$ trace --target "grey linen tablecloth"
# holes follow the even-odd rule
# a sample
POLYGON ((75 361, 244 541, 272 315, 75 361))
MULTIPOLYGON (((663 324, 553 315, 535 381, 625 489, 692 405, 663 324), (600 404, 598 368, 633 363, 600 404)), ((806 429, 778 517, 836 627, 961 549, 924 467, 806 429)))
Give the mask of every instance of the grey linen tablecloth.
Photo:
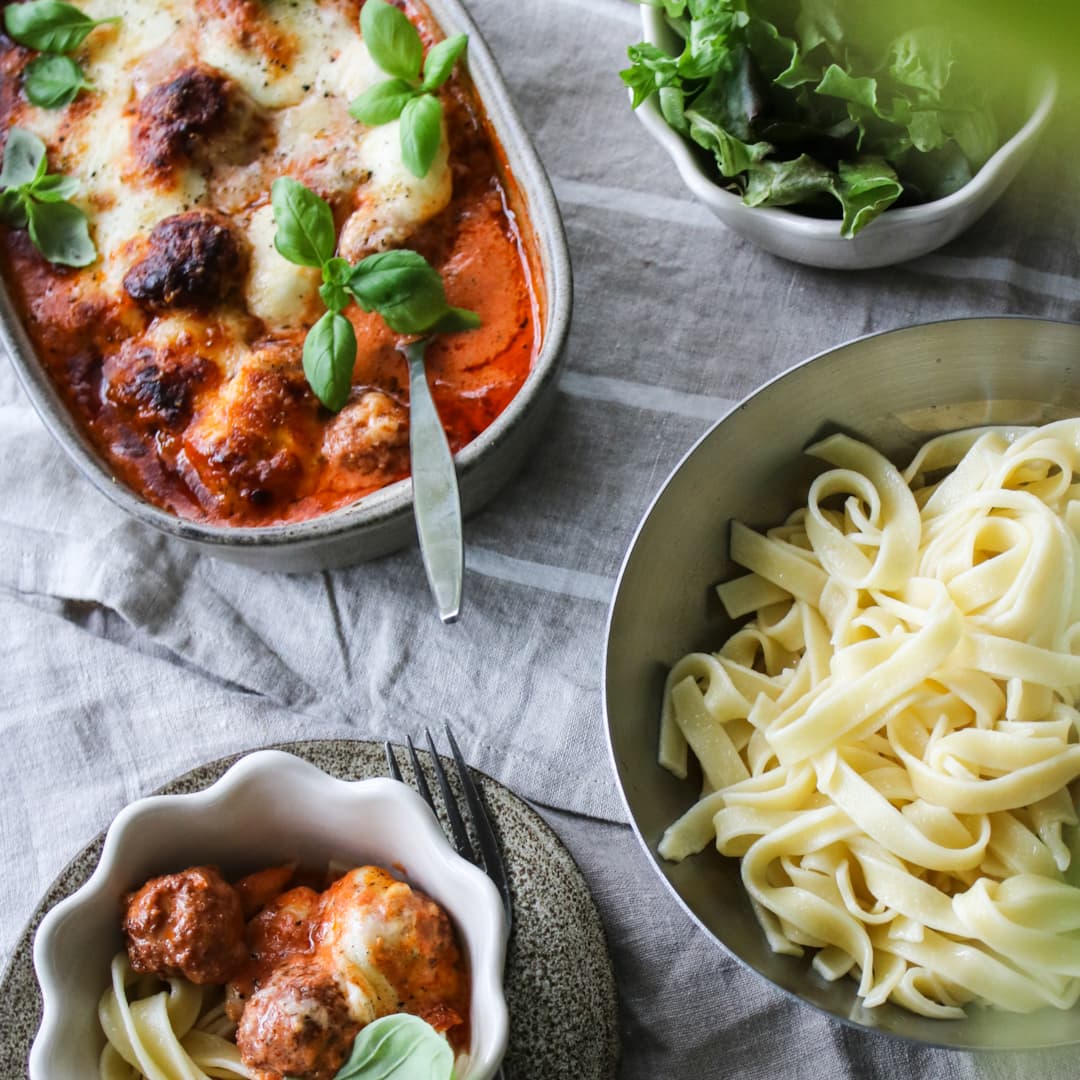
POLYGON ((1023 313, 1062 319, 1080 319, 1080 197, 1063 146, 1076 138, 1048 140, 1006 197, 970 232, 937 254, 888 270, 848 274, 807 269, 769 256, 720 227, 685 191, 673 168, 633 117, 616 74, 640 28, 636 7, 618 0, 471 0, 470 8, 496 57, 554 183, 565 219, 576 276, 575 316, 557 411, 521 476, 467 527, 466 613, 460 625, 444 628, 436 620, 416 549, 346 571, 290 578, 240 568, 201 557, 132 523, 79 477, 33 413, 8 364, 0 364, 0 782, 0 963, 5 963, 38 898, 63 864, 128 802, 199 763, 273 742, 310 737, 395 738, 450 719, 470 760, 538 805, 578 859, 605 919, 620 992, 623 1077, 939 1077, 1074 1076, 1080 1073, 1067 1055, 988 1057, 929 1050, 851 1031, 776 991, 714 947, 668 897, 639 852, 609 773, 601 710, 601 657, 607 602, 634 526, 669 469, 731 403, 798 360, 853 337, 918 321, 973 314, 1023 313))

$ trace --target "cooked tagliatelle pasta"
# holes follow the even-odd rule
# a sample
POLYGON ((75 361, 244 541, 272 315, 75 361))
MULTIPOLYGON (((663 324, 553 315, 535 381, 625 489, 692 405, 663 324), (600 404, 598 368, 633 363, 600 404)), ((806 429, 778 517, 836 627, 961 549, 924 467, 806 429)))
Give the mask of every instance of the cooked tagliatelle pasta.
POLYGON ((226 1016, 221 988, 198 986, 181 977, 161 981, 155 976, 141 976, 133 972, 125 951, 117 953, 111 965, 111 984, 99 1002, 99 1018, 107 1040, 99 1064, 100 1080, 132 1080, 137 1077, 166 1080, 181 1076, 185 1080, 207 1080, 214 1078, 258 1080, 260 1073, 244 1065, 232 1036, 237 1025, 226 1016))
POLYGON ((665 832, 660 854, 677 861, 714 843, 722 855, 740 857, 742 879, 772 950, 797 955, 814 948, 813 969, 829 980, 852 974, 865 1006, 893 1001, 927 1017, 958 1018, 969 1001, 1017 1012, 1071 1007, 1080 995, 1080 889, 1069 881, 1080 742, 1080 419, 1035 428, 986 428, 945 435, 926 443, 903 473, 872 448, 845 436, 832 436, 807 451, 832 466, 813 482, 806 507, 764 535, 733 523, 732 559, 751 573, 718 587, 730 616, 755 615, 715 653, 687 655, 668 674, 661 722, 660 763, 680 777, 687 776, 689 748, 700 763, 705 785, 700 800, 665 832))

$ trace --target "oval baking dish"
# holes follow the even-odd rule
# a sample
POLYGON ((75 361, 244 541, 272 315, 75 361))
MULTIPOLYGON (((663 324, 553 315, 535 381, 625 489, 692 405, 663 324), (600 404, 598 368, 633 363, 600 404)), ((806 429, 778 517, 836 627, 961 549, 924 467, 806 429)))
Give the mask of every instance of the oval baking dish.
MULTIPOLYGON (((511 103, 495 63, 459 0, 431 0, 410 5, 421 12, 421 25, 435 24, 444 35, 469 34, 467 58, 457 69, 476 95, 495 149, 499 179, 506 196, 508 218, 516 227, 528 257, 524 259, 534 298, 535 343, 531 368, 518 390, 492 422, 455 454, 464 512, 475 511, 495 493, 521 463, 552 405, 570 317, 571 273, 564 232, 548 179, 511 103)), ((41 358, 37 355, 5 284, 0 290, 0 339, 12 356, 17 375, 44 423, 85 477, 114 502, 138 520, 213 555, 264 569, 295 572, 352 564, 390 552, 414 540, 410 478, 398 479, 344 506, 300 520, 256 525, 215 524, 175 516, 126 485, 68 408, 41 358)))

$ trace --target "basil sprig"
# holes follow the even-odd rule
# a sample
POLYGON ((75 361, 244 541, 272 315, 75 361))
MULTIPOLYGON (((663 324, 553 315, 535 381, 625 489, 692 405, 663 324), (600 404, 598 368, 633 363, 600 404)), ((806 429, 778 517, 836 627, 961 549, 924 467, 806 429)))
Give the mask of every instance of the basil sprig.
POLYGON ((4 26, 9 37, 19 44, 48 55, 38 57, 27 66, 24 77, 24 87, 28 98, 33 104, 46 108, 57 108, 69 104, 81 89, 88 86, 80 65, 67 55, 81 46, 91 32, 98 26, 119 21, 119 16, 95 20, 74 6, 61 0, 31 0, 25 3, 11 4, 4 9, 4 26))
POLYGON ((433 45, 425 60, 419 34, 406 15, 385 0, 367 0, 361 12, 361 29, 366 47, 377 65, 392 77, 368 89, 351 103, 349 110, 354 119, 371 126, 378 126, 400 118, 402 160, 417 178, 426 177, 441 143, 442 105, 434 93, 449 77, 455 63, 467 46, 467 35, 459 34, 433 45))
POLYGON ((78 181, 73 178, 47 173, 45 144, 36 135, 14 126, 9 131, 0 174, 0 217, 15 228, 26 228, 35 247, 52 263, 75 267, 85 267, 97 259, 96 249, 89 235, 87 218, 81 209, 68 202, 78 189, 78 181))
POLYGON ((365 1026, 356 1037, 350 1056, 333 1080, 381 1080, 392 1075, 395 1080, 454 1080, 454 1053, 447 1040, 425 1021, 410 1014, 396 1014, 381 1018, 365 1026))
POLYGON ((462 331, 480 326, 479 317, 473 312, 449 305, 441 275, 414 251, 396 250, 369 256, 354 265, 335 255, 336 235, 331 209, 319 196, 293 178, 283 177, 275 181, 270 192, 276 230, 274 246, 285 259, 297 265, 322 269, 323 281, 319 294, 328 310, 309 331, 303 347, 303 366, 307 381, 318 398, 330 411, 339 412, 348 400, 357 350, 354 328, 342 312, 353 299, 366 311, 379 313, 393 332, 408 335, 462 331))
POLYGON ((55 55, 44 55, 36 58, 27 65, 24 77, 24 86, 28 99, 37 106, 49 109, 62 107, 74 100, 80 90, 90 87, 79 64, 69 56, 55 55))

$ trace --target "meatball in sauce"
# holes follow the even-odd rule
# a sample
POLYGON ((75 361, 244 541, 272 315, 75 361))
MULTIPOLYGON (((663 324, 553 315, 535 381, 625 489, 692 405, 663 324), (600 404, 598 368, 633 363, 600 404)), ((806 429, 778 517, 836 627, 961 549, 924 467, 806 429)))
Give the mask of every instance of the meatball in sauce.
POLYGON ((446 1036, 457 1050, 468 1042, 469 978, 454 928, 440 905, 380 867, 366 866, 349 871, 322 891, 295 875, 291 866, 260 871, 231 886, 214 867, 203 866, 153 879, 125 898, 123 925, 131 965, 136 972, 225 986, 225 1012, 237 1026, 235 1038, 242 1060, 264 1080, 331 1080, 347 1059, 357 1033, 376 1018, 402 1012, 418 1015, 446 1036))
POLYGON ((223 985, 247 958, 244 918, 239 896, 215 867, 203 866, 153 879, 127 898, 123 925, 129 958, 134 971, 164 977, 182 977, 201 985, 223 985))

